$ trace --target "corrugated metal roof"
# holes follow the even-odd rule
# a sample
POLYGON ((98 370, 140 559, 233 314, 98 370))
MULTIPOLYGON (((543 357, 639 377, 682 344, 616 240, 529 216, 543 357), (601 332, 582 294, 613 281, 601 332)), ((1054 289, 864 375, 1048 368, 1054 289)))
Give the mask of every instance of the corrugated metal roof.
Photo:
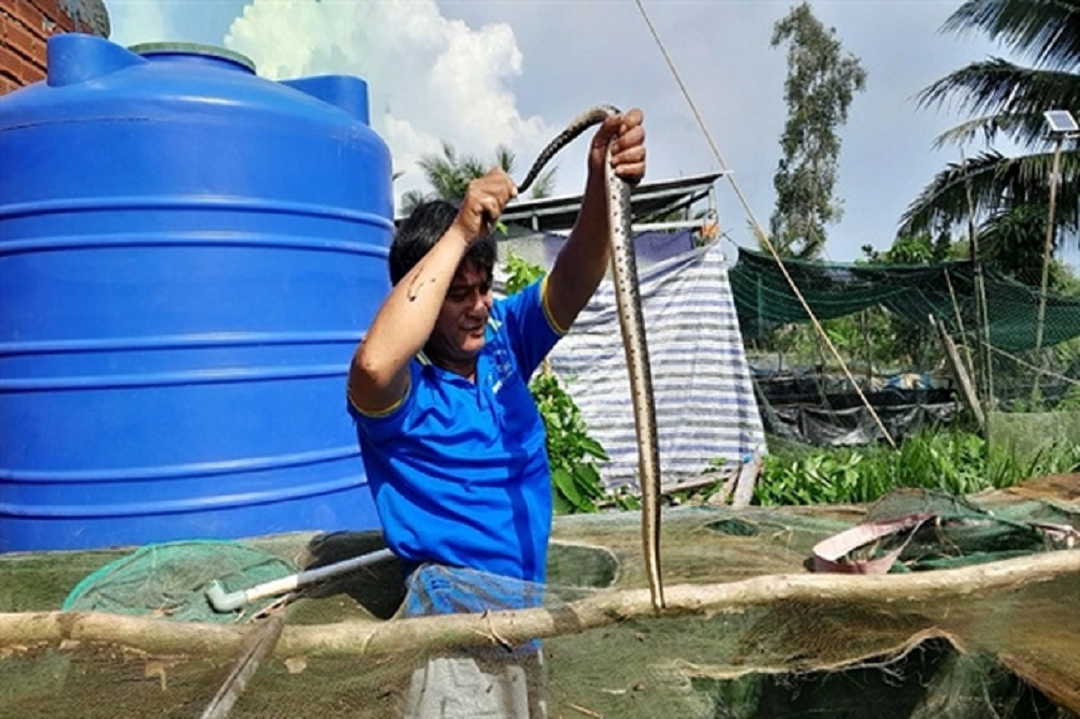
MULTIPOLYGON (((719 172, 705 174, 640 185, 633 190, 631 196, 631 212, 635 222, 684 208, 707 196, 716 180, 725 173, 719 172)), ((557 232, 572 229, 582 200, 582 194, 574 195, 533 200, 517 201, 508 206, 500 219, 507 224, 519 224, 536 231, 557 232)))
MULTIPOLYGON (((721 171, 638 185, 631 193, 631 212, 635 222, 661 215, 687 207, 708 196, 716 180, 726 174, 721 171)), ((540 232, 559 232, 571 229, 575 221, 582 199, 582 194, 576 194, 535 200, 518 200, 508 206, 501 217, 501 221, 509 225, 518 225, 540 232)), ((395 220, 399 222, 404 218, 400 217, 395 220)))

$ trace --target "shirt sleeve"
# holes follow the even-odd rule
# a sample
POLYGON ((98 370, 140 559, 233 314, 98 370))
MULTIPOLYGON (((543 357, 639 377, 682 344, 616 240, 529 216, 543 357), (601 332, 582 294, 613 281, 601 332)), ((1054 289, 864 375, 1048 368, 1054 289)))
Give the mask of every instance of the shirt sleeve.
POLYGON ((383 439, 407 431, 410 416, 416 393, 416 387, 419 380, 418 373, 422 371, 420 362, 414 358, 409 364, 409 379, 405 394, 400 400, 390 407, 376 413, 368 413, 359 409, 350 398, 347 403, 349 413, 357 423, 358 430, 374 440, 383 439))
POLYGON ((503 317, 497 318, 503 323, 508 341, 524 378, 528 380, 537 367, 566 331, 557 325, 548 308, 546 300, 546 289, 547 279, 546 275, 505 300, 501 303, 503 317))

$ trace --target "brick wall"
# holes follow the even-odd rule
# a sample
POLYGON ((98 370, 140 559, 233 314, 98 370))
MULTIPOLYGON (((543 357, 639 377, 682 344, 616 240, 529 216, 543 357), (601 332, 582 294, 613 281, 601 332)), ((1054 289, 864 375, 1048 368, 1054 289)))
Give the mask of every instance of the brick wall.
MULTIPOLYGON (((46 72, 46 39, 52 35, 76 30, 77 19, 71 16, 71 7, 77 7, 77 3, 61 0, 0 0, 0 96, 23 86, 44 79, 46 72)), ((86 32, 84 21, 78 29, 86 32)))

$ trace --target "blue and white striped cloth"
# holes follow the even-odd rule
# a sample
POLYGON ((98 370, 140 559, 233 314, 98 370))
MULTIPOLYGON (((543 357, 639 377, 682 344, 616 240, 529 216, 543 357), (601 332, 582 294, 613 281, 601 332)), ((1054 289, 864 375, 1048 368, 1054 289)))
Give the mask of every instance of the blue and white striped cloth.
MULTIPOLYGON (((723 255, 717 243, 683 252, 638 270, 655 397, 664 489, 700 483, 701 476, 714 459, 733 468, 764 446, 764 433, 754 394, 723 255)), ((609 489, 627 485, 637 490, 638 454, 629 384, 612 283, 605 280, 566 337, 556 347, 548 359, 581 410, 589 434, 604 447, 611 459, 600 466, 602 479, 609 489)))

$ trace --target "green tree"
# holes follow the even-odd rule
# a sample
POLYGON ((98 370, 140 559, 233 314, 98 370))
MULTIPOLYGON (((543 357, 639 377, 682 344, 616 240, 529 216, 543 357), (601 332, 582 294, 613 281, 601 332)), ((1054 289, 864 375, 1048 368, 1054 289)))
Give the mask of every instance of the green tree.
POLYGON ((826 226, 839 220, 842 214, 841 202, 834 197, 841 143, 836 128, 845 124, 854 93, 865 89, 866 73, 856 56, 844 54, 834 28, 826 29, 813 14, 808 3, 803 1, 775 24, 771 41, 772 48, 787 43, 788 72, 784 94, 788 109, 788 119, 780 139, 782 154, 774 180, 777 197, 776 206, 770 221, 770 232, 780 254, 810 259, 819 257, 826 241, 826 226))
MULTIPOLYGON (((451 144, 444 141, 442 145, 442 153, 425 155, 417 162, 432 190, 426 193, 420 190, 411 190, 403 194, 401 201, 401 214, 408 214, 419 204, 430 199, 461 200, 465 195, 470 181, 480 177, 493 167, 498 167, 513 177, 516 159, 514 153, 504 146, 496 148, 494 162, 489 164, 472 155, 459 155, 451 144)), ((529 197, 536 199, 549 196, 554 188, 555 172, 554 168, 540 174, 530 190, 529 197)))
POLYGON ((868 263, 900 264, 908 265, 944 262, 957 259, 957 246, 949 232, 941 232, 935 237, 927 233, 911 236, 901 236, 896 238, 888 250, 880 252, 869 245, 863 245, 861 249, 868 263))
MULTIPOLYGON (((980 31, 1030 62, 1027 66, 996 57, 970 64, 929 85, 916 96, 920 108, 949 105, 972 116, 935 139, 936 147, 968 143, 981 138, 988 148, 973 158, 946 165, 911 204, 901 219, 900 233, 910 234, 972 223, 978 226, 979 255, 1030 284, 1032 278, 1018 271, 1021 267, 1042 264, 1054 143, 1047 135, 1043 112, 1053 109, 1080 110, 1080 0, 967 0, 946 21, 942 30, 959 32, 980 31), (993 147, 1001 139, 1024 150, 1009 157, 993 147)), ((1079 153, 1075 137, 1064 140, 1055 216, 1056 236, 1077 231, 1079 153)))
MULTIPOLYGON (((937 333, 924 323, 917 323, 879 307, 864 311, 864 333, 873 339, 874 356, 881 366, 904 370, 921 371, 942 359, 937 333)), ((905 266, 941 263, 957 259, 957 253, 961 245, 955 242, 947 231, 933 236, 926 232, 915 236, 898 237, 887 251, 879 252, 869 245, 862 246, 866 264, 874 265, 900 265, 905 266)))

